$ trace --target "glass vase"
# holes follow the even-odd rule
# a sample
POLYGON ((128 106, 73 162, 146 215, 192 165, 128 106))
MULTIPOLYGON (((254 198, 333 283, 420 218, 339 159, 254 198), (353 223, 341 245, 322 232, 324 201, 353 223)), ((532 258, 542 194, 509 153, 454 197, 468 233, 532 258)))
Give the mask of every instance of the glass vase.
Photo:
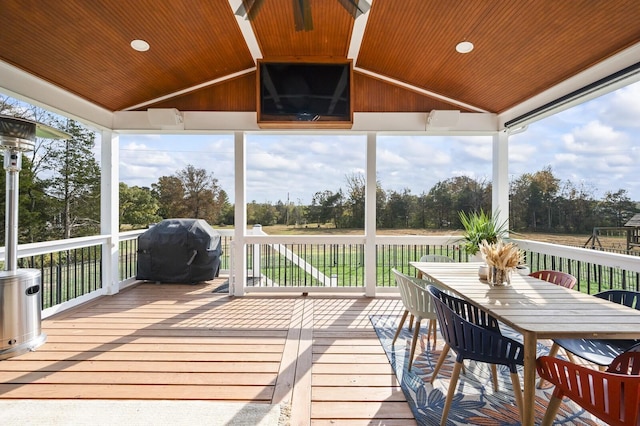
POLYGON ((489 267, 488 282, 492 285, 497 286, 501 286, 510 284, 510 271, 492 266, 489 267))

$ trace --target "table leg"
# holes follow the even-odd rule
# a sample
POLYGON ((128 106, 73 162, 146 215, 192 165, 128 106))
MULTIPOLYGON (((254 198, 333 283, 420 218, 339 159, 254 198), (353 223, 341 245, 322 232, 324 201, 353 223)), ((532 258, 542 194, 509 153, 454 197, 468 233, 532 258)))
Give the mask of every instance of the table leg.
POLYGON ((534 408, 535 402, 536 386, 535 388, 536 371, 537 337, 535 333, 529 332, 523 333, 524 341, 524 379, 523 384, 524 392, 522 412, 522 424, 526 426, 533 426, 535 412, 534 408))

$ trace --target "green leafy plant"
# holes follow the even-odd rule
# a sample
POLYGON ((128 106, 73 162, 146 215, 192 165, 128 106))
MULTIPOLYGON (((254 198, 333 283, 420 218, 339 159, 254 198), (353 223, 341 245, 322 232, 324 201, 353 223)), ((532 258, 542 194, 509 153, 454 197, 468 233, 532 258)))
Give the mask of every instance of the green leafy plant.
POLYGON ((490 244, 495 243, 505 235, 507 231, 507 221, 500 223, 498 221, 498 212, 492 214, 484 212, 482 209, 478 212, 474 211, 469 213, 462 211, 459 212, 459 218, 465 230, 463 235, 464 247, 467 253, 474 255, 478 253, 480 244, 484 239, 490 244))

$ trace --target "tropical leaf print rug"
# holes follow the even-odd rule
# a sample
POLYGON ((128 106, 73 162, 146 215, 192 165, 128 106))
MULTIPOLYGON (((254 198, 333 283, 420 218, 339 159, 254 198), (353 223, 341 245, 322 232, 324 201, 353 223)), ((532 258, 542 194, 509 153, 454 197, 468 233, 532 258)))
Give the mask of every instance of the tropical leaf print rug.
MULTIPOLYGON (((430 382, 433 370, 442 350, 444 342, 438 332, 435 348, 432 338, 427 342, 426 331, 427 320, 422 323, 422 333, 416 349, 416 354, 410 373, 406 368, 412 334, 407 328, 407 321, 395 344, 391 345, 400 317, 392 316, 372 316, 371 321, 419 425, 439 425, 442 411, 444 406, 449 382, 455 361, 454 352, 450 353, 432 386, 430 382)), ((519 414, 516 406, 508 368, 504 366, 497 366, 499 385, 498 391, 494 391, 489 365, 465 360, 465 370, 460 376, 453 402, 449 412, 447 425, 472 425, 499 426, 520 425, 519 414)), ((572 401, 565 399, 558 412, 555 425, 605 425, 598 420, 572 401)), ((547 382, 542 389, 537 389, 535 410, 536 424, 540 424, 554 387, 547 382)), ((502 333, 521 341, 520 334, 501 324, 502 333)), ((538 355, 548 354, 548 345, 538 343, 538 355)), ((523 373, 520 368, 520 379, 522 383, 523 373)))

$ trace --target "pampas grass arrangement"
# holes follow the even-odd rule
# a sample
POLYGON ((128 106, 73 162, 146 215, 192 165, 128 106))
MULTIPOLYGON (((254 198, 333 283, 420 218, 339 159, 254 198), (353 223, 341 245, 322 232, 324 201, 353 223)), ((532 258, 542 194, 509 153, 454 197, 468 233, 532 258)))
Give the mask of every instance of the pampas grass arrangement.
POLYGON ((489 281, 494 284, 501 284, 504 282, 509 282, 510 275, 515 268, 524 262, 524 253, 513 242, 505 243, 501 238, 497 242, 491 243, 484 240, 479 244, 480 252, 489 267, 489 281))

